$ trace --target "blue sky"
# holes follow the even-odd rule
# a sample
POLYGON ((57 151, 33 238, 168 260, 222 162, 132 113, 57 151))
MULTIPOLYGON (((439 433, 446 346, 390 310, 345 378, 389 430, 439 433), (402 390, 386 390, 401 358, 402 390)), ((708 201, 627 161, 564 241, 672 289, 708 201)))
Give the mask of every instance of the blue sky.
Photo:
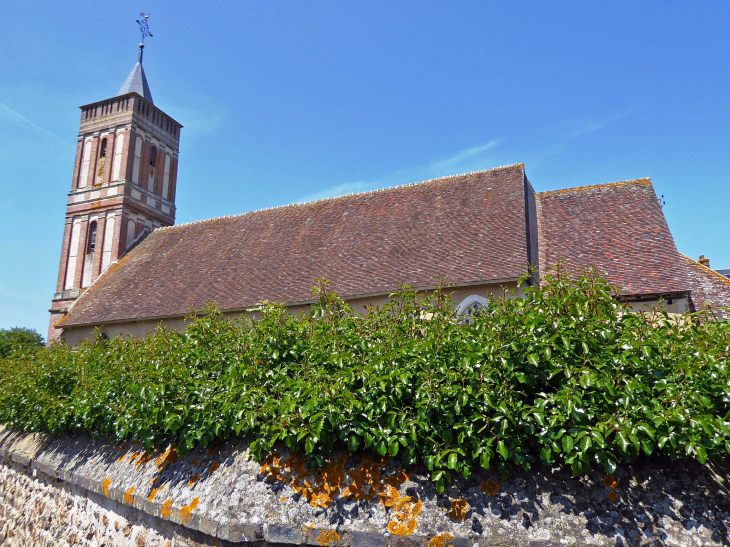
POLYGON ((344 193, 379 188, 524 161, 528 177, 537 191, 650 176, 666 203, 664 210, 679 250, 695 258, 705 253, 714 268, 730 268, 730 242, 727 237, 730 206, 730 2, 438 2, 316 2, 229 2, 224 4, 152 0, 131 8, 127 2, 38 2, 5 2, 0 10, 6 23, 0 36, 0 215, 0 328, 27 326, 46 334, 50 300, 55 289, 67 193, 70 187, 81 105, 114 96, 136 61, 139 36, 135 21, 140 11, 149 11, 153 37, 146 43, 145 68, 156 104, 183 124, 178 185, 178 223, 344 193))

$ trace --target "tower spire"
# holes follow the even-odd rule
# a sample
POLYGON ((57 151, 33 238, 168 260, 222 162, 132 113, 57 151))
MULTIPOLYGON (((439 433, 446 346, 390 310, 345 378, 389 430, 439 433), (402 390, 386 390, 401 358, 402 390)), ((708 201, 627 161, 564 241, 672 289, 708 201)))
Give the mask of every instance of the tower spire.
POLYGON ((142 39, 139 45, 139 53, 138 60, 117 95, 118 96, 133 92, 137 93, 154 105, 151 93, 142 64, 145 38, 153 36, 149 29, 148 22, 149 14, 141 13, 141 18, 137 20, 140 30, 142 39))

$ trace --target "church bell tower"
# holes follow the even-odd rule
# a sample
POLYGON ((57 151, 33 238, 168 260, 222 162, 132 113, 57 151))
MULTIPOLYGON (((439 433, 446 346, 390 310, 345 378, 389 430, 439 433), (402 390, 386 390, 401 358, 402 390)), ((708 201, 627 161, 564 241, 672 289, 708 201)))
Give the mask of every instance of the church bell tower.
POLYGON ((49 343, 58 337, 61 330, 54 328, 81 294, 101 275, 153 228, 174 225, 176 185, 181 125, 154 104, 142 63, 144 44, 140 44, 138 61, 115 97, 82 106, 73 178, 68 198, 57 285, 50 311, 49 343))

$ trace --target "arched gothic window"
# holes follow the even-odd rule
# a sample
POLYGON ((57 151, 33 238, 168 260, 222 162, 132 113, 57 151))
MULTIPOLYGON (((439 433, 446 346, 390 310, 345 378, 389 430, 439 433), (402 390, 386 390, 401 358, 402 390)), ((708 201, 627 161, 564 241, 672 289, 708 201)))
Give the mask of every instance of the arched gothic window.
POLYGON ((89 226, 87 235, 86 250, 84 261, 81 287, 83 288, 87 287, 91 284, 93 273, 94 253, 96 244, 97 226, 97 221, 92 221, 89 226))
POLYGON ((91 254, 94 253, 96 243, 97 223, 95 221, 90 224, 88 239, 87 248, 87 254, 91 254))
POLYGON ((470 295, 461 302, 457 307, 457 314, 462 318, 462 322, 469 323, 473 317, 482 313, 485 311, 488 305, 488 299, 479 295, 470 295))

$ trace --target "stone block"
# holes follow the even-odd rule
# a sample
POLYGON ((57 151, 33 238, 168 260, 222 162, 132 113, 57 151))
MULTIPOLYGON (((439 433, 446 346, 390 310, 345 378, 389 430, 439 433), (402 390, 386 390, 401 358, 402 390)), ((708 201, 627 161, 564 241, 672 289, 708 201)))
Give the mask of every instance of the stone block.
POLYGON ((16 452, 12 452, 9 459, 13 462, 25 467, 29 466, 31 462, 31 458, 22 453, 16 452))
POLYGON ((265 538, 268 542, 273 543, 302 544, 303 540, 303 531, 298 527, 275 525, 269 525, 265 531, 265 538))
POLYGON ((261 525, 239 524, 231 524, 228 528, 228 537, 222 537, 232 542, 253 542, 265 540, 265 534, 261 525))
POLYGON ((217 536, 219 526, 217 522, 203 515, 198 516, 198 530, 203 533, 213 536, 217 536))
POLYGON ((364 532, 354 531, 349 533, 351 547, 385 547, 387 541, 385 537, 379 534, 364 532))

